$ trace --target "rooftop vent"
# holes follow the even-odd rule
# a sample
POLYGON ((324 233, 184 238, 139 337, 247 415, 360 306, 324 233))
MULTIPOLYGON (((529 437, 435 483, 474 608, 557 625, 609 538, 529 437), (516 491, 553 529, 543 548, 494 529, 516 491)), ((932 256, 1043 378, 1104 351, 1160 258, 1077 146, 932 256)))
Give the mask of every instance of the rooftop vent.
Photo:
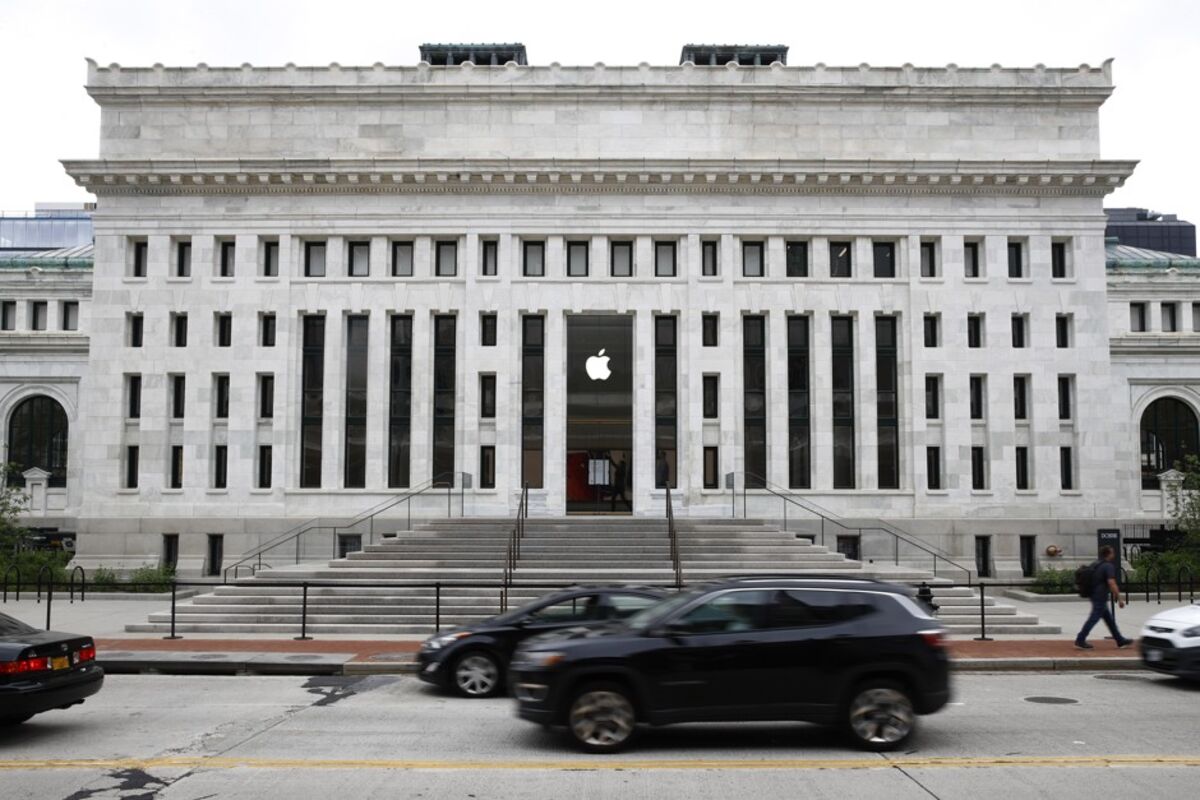
POLYGON ((421 60, 435 66, 455 66, 468 61, 481 66, 501 66, 512 60, 519 65, 527 65, 525 45, 519 43, 505 44, 424 44, 420 45, 421 60))
POLYGON ((784 45, 710 45, 688 44, 681 49, 680 64, 689 61, 698 66, 722 66, 730 62, 745 66, 766 66, 776 61, 786 65, 788 46, 784 45))

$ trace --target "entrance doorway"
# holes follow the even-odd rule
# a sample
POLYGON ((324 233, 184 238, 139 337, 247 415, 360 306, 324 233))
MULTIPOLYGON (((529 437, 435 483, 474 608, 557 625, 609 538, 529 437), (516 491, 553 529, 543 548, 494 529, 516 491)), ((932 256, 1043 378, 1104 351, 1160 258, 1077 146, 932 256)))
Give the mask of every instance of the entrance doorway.
POLYGON ((633 465, 632 429, 633 393, 633 318, 623 315, 582 315, 567 317, 567 399, 566 492, 568 513, 632 513, 633 465))

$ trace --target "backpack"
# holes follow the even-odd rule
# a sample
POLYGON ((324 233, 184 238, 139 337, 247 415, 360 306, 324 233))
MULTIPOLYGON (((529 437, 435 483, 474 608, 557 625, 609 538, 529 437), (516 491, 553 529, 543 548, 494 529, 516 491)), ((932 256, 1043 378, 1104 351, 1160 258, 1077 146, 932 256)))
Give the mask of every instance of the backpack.
POLYGON ((1076 590, 1079 596, 1086 598, 1091 597, 1094 589, 1096 571, 1100 562, 1094 562, 1092 563, 1078 567, 1074 577, 1076 590))

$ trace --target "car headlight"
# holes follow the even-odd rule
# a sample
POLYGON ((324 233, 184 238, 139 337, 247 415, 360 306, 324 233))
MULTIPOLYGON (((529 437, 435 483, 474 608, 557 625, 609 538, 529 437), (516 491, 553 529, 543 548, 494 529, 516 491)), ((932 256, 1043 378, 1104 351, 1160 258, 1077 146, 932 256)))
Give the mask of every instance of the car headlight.
POLYGON ((436 650, 441 649, 450 645, 457 641, 470 636, 470 632, 463 631, 454 633, 439 635, 429 638, 423 643, 422 648, 429 650, 436 650))
POLYGON ((1200 637, 1200 625, 1197 625, 1182 631, 1182 636, 1187 638, 1191 638, 1200 637))
POLYGON ((560 664, 565 658, 565 653, 556 651, 535 651, 533 652, 519 652, 513 661, 512 669, 548 669, 560 664))

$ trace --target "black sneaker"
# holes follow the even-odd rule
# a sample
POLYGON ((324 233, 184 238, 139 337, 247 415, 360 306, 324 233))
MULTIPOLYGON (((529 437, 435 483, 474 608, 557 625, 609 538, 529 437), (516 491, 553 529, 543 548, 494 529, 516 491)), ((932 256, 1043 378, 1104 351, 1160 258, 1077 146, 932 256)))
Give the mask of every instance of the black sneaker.
POLYGON ((1134 640, 1130 639, 1126 639, 1117 645, 1118 649, 1123 649, 1131 647, 1135 642, 1134 640))
POLYGON ((1095 647, 1089 643, 1085 642, 1080 642, 1076 641, 1074 645, 1076 649, 1085 650, 1091 650, 1095 647))

